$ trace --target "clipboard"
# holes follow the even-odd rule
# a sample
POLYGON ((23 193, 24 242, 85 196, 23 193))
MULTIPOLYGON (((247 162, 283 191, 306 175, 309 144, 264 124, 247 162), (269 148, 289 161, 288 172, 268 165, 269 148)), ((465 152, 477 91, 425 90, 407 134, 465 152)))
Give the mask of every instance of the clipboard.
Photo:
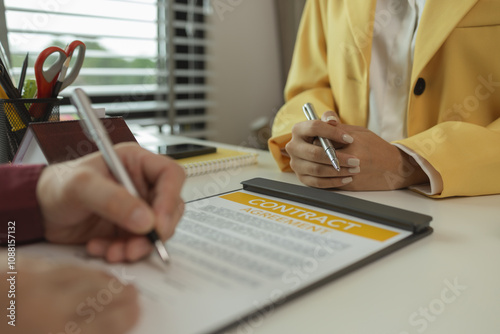
MULTIPOLYGON (((431 234, 430 216, 383 205, 333 192, 259 178, 241 182, 243 188, 187 202, 184 215, 173 236, 166 244, 172 259, 169 266, 158 268, 153 259, 125 266, 105 264, 95 259, 95 263, 130 280, 140 291, 142 303, 142 318, 132 333, 156 333, 165 331, 179 334, 224 333, 228 330, 247 332, 256 319, 262 319, 273 314, 273 310, 324 284, 333 283, 337 279, 431 234), (296 269, 307 270, 305 278, 297 279, 296 269)), ((36 248, 36 254, 64 256, 75 259, 68 250, 61 252, 61 246, 47 244, 36 248)))
MULTIPOLYGON (((362 259, 340 270, 333 272, 325 277, 294 292, 289 294, 280 302, 278 306, 303 295, 310 291, 335 280, 398 250, 432 234, 433 228, 429 225, 433 218, 427 215, 365 200, 325 190, 276 181, 263 178, 255 178, 241 182, 244 190, 255 193, 267 195, 337 212, 405 230, 411 232, 409 236, 362 259)), ((221 333, 248 321, 254 317, 275 308, 278 305, 268 305, 247 315, 236 322, 230 323, 210 333, 221 333)))
MULTIPOLYGON (((432 233, 429 216, 367 201, 325 190, 317 189, 260 178, 243 181, 241 189, 187 202, 184 216, 179 224, 173 237, 166 243, 173 261, 166 273, 169 283, 164 280, 156 283, 152 280, 138 284, 153 292, 158 304, 142 313, 147 317, 137 329, 137 333, 150 332, 155 328, 167 328, 172 332, 181 334, 202 333, 222 333, 231 329, 244 332, 251 321, 273 313, 268 312, 322 285, 330 282, 381 258, 432 233), (313 271, 309 271, 306 280, 293 277, 295 269, 300 269, 305 260, 317 261, 318 267, 313 271), (167 293, 165 287, 175 281, 174 287, 188 291, 180 293, 167 293), (204 278, 198 281, 189 274, 184 275, 181 271, 192 271, 204 278), (316 248, 325 252, 316 257, 316 248), (194 296, 190 294, 191 289, 197 292, 194 296), (329 248, 334 251, 326 255, 329 248)), ((140 268, 134 275, 145 272, 146 268, 140 268)))

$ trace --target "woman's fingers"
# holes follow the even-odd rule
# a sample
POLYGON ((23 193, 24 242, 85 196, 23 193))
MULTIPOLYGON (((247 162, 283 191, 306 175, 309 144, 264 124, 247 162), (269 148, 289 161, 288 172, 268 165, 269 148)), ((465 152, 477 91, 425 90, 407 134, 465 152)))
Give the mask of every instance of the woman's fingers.
POLYGON ((327 111, 321 116, 321 120, 324 122, 326 122, 332 125, 337 125, 341 123, 340 120, 340 119, 337 113, 333 111, 327 111))

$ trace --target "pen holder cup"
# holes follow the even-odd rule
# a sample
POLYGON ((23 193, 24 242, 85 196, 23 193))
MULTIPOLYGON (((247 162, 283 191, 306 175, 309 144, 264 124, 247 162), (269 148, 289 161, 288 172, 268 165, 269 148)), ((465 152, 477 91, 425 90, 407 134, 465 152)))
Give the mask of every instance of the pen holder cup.
POLYGON ((30 123, 53 121, 59 121, 59 110, 62 100, 57 98, 52 98, 48 99, 0 99, 0 163, 7 163, 13 160, 15 154, 30 123))

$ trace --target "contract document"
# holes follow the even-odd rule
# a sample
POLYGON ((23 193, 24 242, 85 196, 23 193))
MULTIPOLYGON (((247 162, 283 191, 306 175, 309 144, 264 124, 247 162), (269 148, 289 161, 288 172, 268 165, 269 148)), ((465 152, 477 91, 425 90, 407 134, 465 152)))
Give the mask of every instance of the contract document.
MULTIPOLYGON (((133 333, 215 333, 236 326, 244 332, 288 300, 313 287, 330 281, 428 234, 433 230, 428 225, 430 217, 335 194, 335 198, 322 197, 331 192, 291 185, 294 195, 287 189, 282 193, 269 194, 258 185, 263 184, 274 190, 281 187, 281 183, 257 178, 256 183, 259 189, 239 190, 187 203, 184 215, 173 237, 166 242, 172 262, 165 269, 153 259, 136 264, 111 266, 111 271, 129 283, 134 284, 141 292, 142 313, 140 322, 133 333), (338 202, 340 197, 348 202, 339 211, 350 211, 350 214, 320 207, 328 206, 330 200, 338 202), (312 200, 319 205, 306 204, 312 200)), ((55 246, 46 245, 45 252, 61 253, 55 246)), ((82 262, 100 262, 80 256, 82 262)), ((250 180, 251 189, 254 181, 250 180)))

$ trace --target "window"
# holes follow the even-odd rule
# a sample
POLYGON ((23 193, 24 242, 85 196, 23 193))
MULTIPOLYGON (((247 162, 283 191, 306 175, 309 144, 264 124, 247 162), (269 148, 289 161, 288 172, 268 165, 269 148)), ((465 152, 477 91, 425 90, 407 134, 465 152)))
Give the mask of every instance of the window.
MULTIPOLYGON (((210 5, 206 0, 0 0, 0 9, 5 16, 6 29, 0 29, 0 40, 7 43, 14 75, 19 75, 23 60, 29 51, 31 65, 26 78, 34 78, 33 65, 40 50, 50 45, 64 47, 70 41, 78 39, 88 45, 84 65, 77 80, 71 87, 81 87, 90 95, 95 107, 105 107, 107 115, 121 115, 129 122, 160 125, 167 124, 166 129, 172 133, 201 138, 205 138, 208 132, 206 127, 208 102, 207 98, 206 43, 206 34, 209 27, 204 18, 210 5), (3 31, 8 34, 2 37, 3 31)), ((73 109, 67 104, 60 109, 62 113, 73 109)), ((60 94, 67 97, 72 89, 68 88, 60 94)))

